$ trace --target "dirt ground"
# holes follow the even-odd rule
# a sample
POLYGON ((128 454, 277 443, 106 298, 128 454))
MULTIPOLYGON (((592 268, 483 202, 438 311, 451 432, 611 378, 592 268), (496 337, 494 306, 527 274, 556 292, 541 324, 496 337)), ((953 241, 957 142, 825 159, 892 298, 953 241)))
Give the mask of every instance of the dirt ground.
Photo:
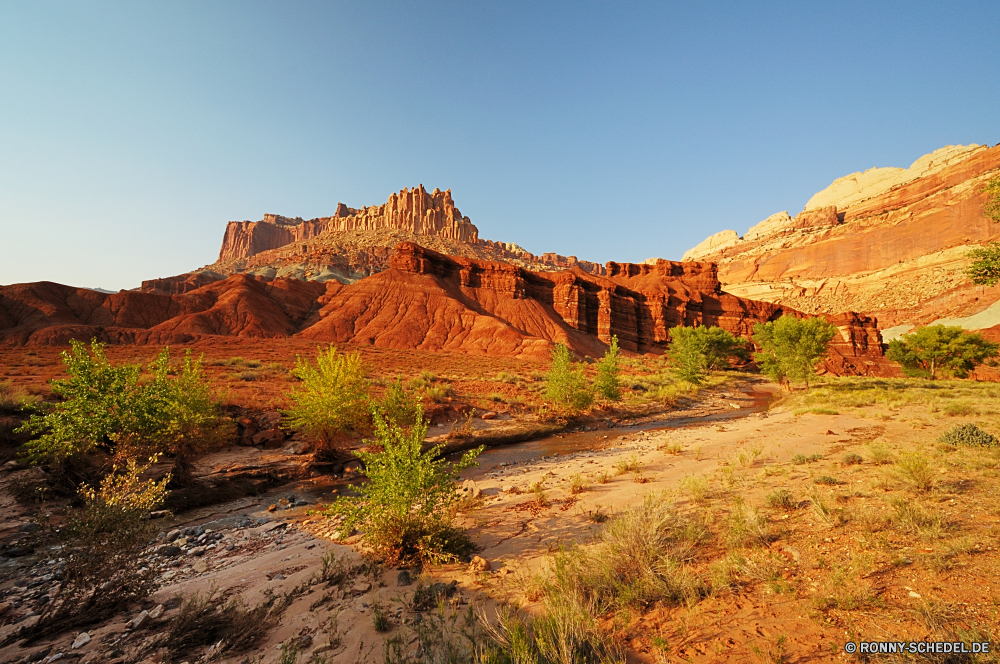
MULTIPOLYGON (((937 437, 955 425, 973 421, 989 432, 1000 433, 1000 387, 941 380, 938 385, 894 380, 828 379, 810 391, 783 397, 767 413, 742 410, 758 394, 773 395, 776 386, 729 380, 657 415, 643 415, 638 401, 619 412, 603 412, 539 443, 490 451, 470 475, 481 498, 469 502, 458 518, 471 532, 489 569, 454 564, 406 572, 364 564, 357 536, 337 542, 337 524, 313 512, 344 490, 351 468, 336 478, 314 472, 266 492, 184 512, 162 522, 162 533, 199 526, 219 538, 197 555, 194 534, 175 557, 151 557, 162 585, 146 604, 87 630, 89 643, 73 649, 78 630, 22 649, 16 642, 0 649, 0 662, 75 659, 92 664, 201 660, 289 663, 290 644, 298 644, 298 661, 329 664, 382 661, 387 642, 416 657, 419 631, 444 615, 458 616, 472 607, 488 616, 503 601, 537 612, 543 605, 534 580, 547 573, 555 552, 591 541, 605 516, 613 518, 652 492, 669 497, 680 514, 700 517, 710 533, 687 564, 693 573, 711 581, 711 591, 687 603, 661 602, 619 617, 618 635, 627 640, 629 662, 719 661, 807 662, 850 660, 845 643, 865 641, 984 639, 1000 650, 1000 563, 1000 497, 997 492, 1000 449, 942 445, 937 437), (210 643, 177 657, 155 643, 180 611, 171 598, 196 594, 242 598, 250 606, 275 593, 289 596, 281 620, 249 653, 212 653, 210 643), (754 543, 732 543, 730 532, 737 505, 747 505, 760 516, 766 535, 754 543), (420 592, 436 583, 445 609, 419 611, 420 592), (145 609, 158 614, 132 630, 128 624, 145 609), (915 452, 925 462, 922 470, 906 463, 915 452), (725 583, 718 581, 720 565, 728 570, 725 583), (728 410, 733 419, 711 419, 728 410)), ((459 386, 476 382, 517 387, 511 401, 484 400, 512 418, 531 416, 532 374, 545 368, 483 358, 444 357, 433 360, 399 351, 380 370, 380 375, 410 377, 429 370, 455 384, 455 398, 470 400, 459 386), (496 380, 501 371, 519 376, 518 381, 496 380)), ((46 562, 37 555, 3 559, 0 571, 0 640, 31 621, 31 609, 46 589, 46 562)), ((231 351, 204 349, 216 380, 254 391, 253 401, 274 408, 285 388, 271 380, 233 380, 238 365, 211 365, 231 351)), ((50 355, 0 351, 9 376, 30 389, 54 373, 50 355)), ((282 450, 235 449, 203 461, 202 472, 281 459, 282 450)), ((27 522, 33 507, 15 503, 5 492, 15 472, 0 477, 2 532, 9 535, 27 522)), ((241 357, 287 363, 290 349, 245 345, 241 357)))

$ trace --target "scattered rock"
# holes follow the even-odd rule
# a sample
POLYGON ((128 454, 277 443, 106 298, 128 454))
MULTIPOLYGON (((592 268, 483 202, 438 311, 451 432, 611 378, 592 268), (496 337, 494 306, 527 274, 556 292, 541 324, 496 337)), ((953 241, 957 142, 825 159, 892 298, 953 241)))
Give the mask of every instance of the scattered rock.
POLYGON ((128 629, 135 630, 139 629, 147 624, 150 618, 149 611, 144 610, 134 618, 129 624, 128 629))
POLYGON ((179 546, 173 545, 165 545, 160 547, 157 551, 158 554, 165 557, 175 557, 181 554, 182 550, 179 546))
POLYGON ((921 598, 921 595, 914 591, 910 591, 908 594, 909 597, 914 598, 921 598))
POLYGON ((400 570, 397 576, 397 586, 408 586, 412 584, 412 579, 409 571, 404 569, 405 570, 400 570))
POLYGON ((35 652, 28 656, 28 657, 25 661, 29 663, 38 662, 47 657, 54 647, 50 645, 43 649, 35 652))
POLYGON ((371 588, 371 583, 358 580, 352 587, 351 592, 355 594, 360 595, 369 592, 371 588))
POLYGON ((200 574, 206 572, 208 569, 208 563, 204 560, 200 560, 195 562, 192 568, 195 572, 200 574))
POLYGON ((0 616, 4 615, 5 614, 12 608, 10 603, 8 602, 2 602, 4 603, 0 603, 0 616))
POLYGON ((38 523, 30 522, 22 525, 18 530, 19 532, 26 533, 33 533, 39 530, 40 527, 38 523))
POLYGON ((497 413, 493 411, 488 411, 490 412, 483 413, 480 417, 481 420, 491 420, 497 418, 497 413))
POLYGON ((477 555, 473 557, 468 569, 470 573, 480 573, 488 571, 491 569, 491 565, 489 561, 477 555))
POLYGON ((296 645, 298 650, 303 650, 307 648, 311 645, 313 641, 313 637, 309 634, 303 634, 296 639, 296 645))
POLYGON ((173 542, 181 536, 181 532, 179 529, 175 529, 168 532, 165 537, 165 541, 169 543, 173 542))
POLYGON ((167 517, 170 513, 169 510, 154 510, 156 511, 151 511, 149 515, 151 519, 159 519, 167 517))
POLYGON ((159 604, 155 607, 149 613, 149 617, 154 620, 159 618, 164 613, 165 609, 164 604, 159 604))
POLYGON ((206 547, 202 546, 203 547, 197 547, 191 550, 190 554, 197 557, 204 555, 206 551, 206 547))
POLYGON ((272 578, 272 580, 285 580, 286 577, 280 573, 276 573, 272 578))
POLYGON ((469 479, 464 481, 462 487, 462 491, 467 493, 470 498, 475 499, 480 497, 482 493, 481 489, 479 488, 474 480, 469 479))
POLYGON ((33 547, 29 546, 16 546, 18 547, 13 547, 5 551, 2 555, 9 557, 21 557, 32 554, 34 551, 33 547))

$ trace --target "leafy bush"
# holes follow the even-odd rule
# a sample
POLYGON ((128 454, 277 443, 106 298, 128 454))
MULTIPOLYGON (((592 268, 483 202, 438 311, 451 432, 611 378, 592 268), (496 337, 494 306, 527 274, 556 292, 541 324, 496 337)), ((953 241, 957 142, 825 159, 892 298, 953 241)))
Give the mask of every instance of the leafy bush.
POLYGON ((842 459, 842 465, 857 465, 863 463, 863 457, 856 453, 846 453, 842 459))
POLYGON ((71 350, 61 353, 70 378, 52 381, 52 392, 63 400, 43 414, 35 414, 18 430, 41 435, 24 446, 23 455, 32 463, 60 460, 102 448, 122 458, 137 458, 166 451, 179 454, 183 461, 195 441, 218 438, 224 425, 203 374, 200 359, 194 359, 188 351, 177 376, 170 378, 169 349, 162 350, 155 361, 149 365, 150 379, 142 381, 142 369, 137 365, 115 366, 107 359, 103 344, 92 341, 89 354, 85 344, 71 340, 71 350))
POLYGON ((739 361, 749 360, 749 342, 719 327, 702 326, 697 328, 675 327, 670 330, 670 347, 667 353, 667 361, 673 368, 673 372, 678 379, 697 385, 704 381, 704 372, 708 369, 721 369, 729 367, 733 358, 739 361))
POLYGON ((557 344, 552 351, 552 367, 546 378, 545 398, 565 407, 576 410, 583 409, 589 406, 593 400, 593 394, 588 384, 582 368, 574 367, 569 350, 565 345, 557 344))
POLYGON ((358 352, 339 354, 333 345, 325 351, 319 349, 316 366, 297 356, 296 367, 291 373, 303 383, 289 395, 295 405, 287 411, 292 426, 303 430, 327 443, 331 442, 337 434, 355 429, 367 423, 369 410, 369 392, 370 384, 366 376, 366 369, 358 352))
POLYGON ((972 261, 965 269, 965 273, 973 283, 978 285, 993 286, 1000 282, 1000 242, 992 241, 984 246, 973 248, 965 256, 972 261))
POLYGON ((0 414, 5 413, 10 413, 15 414, 34 408, 40 401, 38 398, 28 394, 25 390, 13 387, 9 381, 5 380, 0 381, 0 414))
POLYGON ((361 530, 364 543, 391 564, 402 561, 426 560, 435 561, 454 559, 473 551, 473 545, 465 533, 451 524, 449 509, 459 498, 455 483, 460 471, 475 464, 475 458, 484 448, 467 451, 458 463, 451 463, 440 457, 443 445, 421 451, 428 424, 419 408, 417 422, 407 430, 373 408, 374 440, 369 441, 369 449, 354 452, 365 465, 368 481, 356 488, 358 496, 341 498, 329 507, 326 515, 343 517, 341 533, 350 532, 356 527, 361 530))
POLYGON ((617 336, 612 336, 610 345, 604 357, 597 362, 598 373, 594 383, 594 389, 599 396, 611 401, 620 401, 622 388, 619 376, 620 355, 618 345, 617 336))
POLYGON ((981 429, 973 423, 968 423, 961 425, 957 425, 942 433, 938 438, 939 443, 958 446, 983 447, 994 447, 1000 444, 1000 440, 995 436, 981 429))
POLYGON ((418 402, 403 386, 402 377, 398 376, 395 382, 391 384, 384 394, 380 404, 381 411, 387 419, 401 426, 411 426, 417 422, 420 411, 418 402))
POLYGON ((666 359, 676 379, 695 385, 703 384, 708 364, 706 343, 703 336, 697 332, 698 328, 679 327, 670 328, 670 345, 666 354, 666 359))
POLYGON ((978 333, 970 333, 957 326, 932 325, 921 328, 914 332, 890 341, 886 357, 900 364, 906 375, 935 379, 939 371, 945 374, 963 378, 979 364, 1000 354, 1000 345, 988 341, 978 333))
POLYGON ((761 348, 760 352, 754 353, 754 358, 765 375, 775 381, 783 384, 791 380, 804 382, 807 390, 809 386, 809 377, 815 374, 815 366, 826 353, 829 343, 837 333, 837 328, 826 320, 818 317, 799 319, 789 315, 785 315, 772 322, 755 324, 754 328, 753 341, 761 348))
POLYGON ((164 501, 169 475, 158 482, 139 479, 157 460, 153 457, 142 467, 132 458, 122 467, 117 466, 102 481, 98 489, 85 485, 78 490, 84 506, 69 512, 65 525, 56 532, 56 537, 64 545, 59 555, 65 559, 62 582, 31 632, 37 635, 64 630, 76 625, 97 621, 113 614, 130 603, 146 596, 156 588, 156 571, 145 567, 140 554, 148 543, 154 528, 147 516, 164 501))

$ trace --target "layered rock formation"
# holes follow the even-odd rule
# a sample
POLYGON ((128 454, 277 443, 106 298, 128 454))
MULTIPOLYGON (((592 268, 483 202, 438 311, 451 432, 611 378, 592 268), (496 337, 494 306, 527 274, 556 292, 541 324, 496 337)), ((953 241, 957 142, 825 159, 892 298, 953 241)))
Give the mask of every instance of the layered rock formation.
POLYGON ((971 317, 1000 300, 1000 288, 974 287, 963 274, 968 249, 1000 238, 1000 226, 983 217, 984 184, 1000 172, 1000 147, 972 146, 945 147, 919 159, 908 169, 874 169, 840 179, 811 198, 804 211, 795 217, 780 212, 754 227, 741 238, 732 230, 716 234, 685 255, 685 260, 714 261, 724 290, 738 296, 786 305, 808 313, 836 313, 855 310, 878 318, 882 328, 893 328, 893 333, 948 317, 971 317))
MULTIPOLYGON (((662 261, 643 265, 607 263, 604 277, 577 268, 556 272, 533 272, 508 263, 447 256, 405 241, 389 257, 387 270, 351 284, 236 275, 176 294, 125 292, 110 295, 48 283, 0 287, 0 343, 21 345, 58 344, 94 337, 114 343, 186 343, 207 335, 268 338, 296 335, 319 341, 360 343, 393 348, 546 358, 553 342, 566 344, 582 355, 600 356, 614 335, 625 350, 658 353, 665 349, 670 328, 680 325, 716 325, 745 336, 751 332, 754 323, 800 313, 776 304, 750 301, 722 292, 714 264, 662 261)), ((841 331, 827 361, 827 368, 837 373, 883 374, 889 371, 882 357, 880 340, 873 320, 852 315, 831 318, 841 331)))
POLYGON ((405 188, 399 192, 391 194, 385 204, 354 210, 339 202, 335 215, 308 220, 292 219, 268 213, 261 222, 228 222, 219 257, 220 262, 245 259, 262 252, 315 237, 326 231, 375 230, 400 230, 419 235, 432 235, 460 242, 477 243, 479 230, 455 206, 449 189, 443 192, 435 188, 429 195, 422 184, 412 190, 405 188))

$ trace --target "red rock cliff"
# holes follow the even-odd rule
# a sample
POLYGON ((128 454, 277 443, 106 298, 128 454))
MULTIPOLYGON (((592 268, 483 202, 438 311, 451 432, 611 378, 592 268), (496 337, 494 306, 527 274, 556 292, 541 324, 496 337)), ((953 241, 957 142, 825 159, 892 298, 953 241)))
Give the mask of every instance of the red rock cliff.
POLYGON ((435 189, 430 194, 420 185, 412 190, 407 188, 391 195, 385 204, 356 210, 339 203, 335 215, 308 220, 292 219, 267 213, 262 221, 228 222, 219 256, 219 262, 248 258, 262 252, 280 248, 292 243, 307 240, 327 231, 378 230, 401 230, 420 235, 433 235, 456 241, 472 243, 478 242, 478 229, 455 207, 450 190, 442 191, 435 189))

